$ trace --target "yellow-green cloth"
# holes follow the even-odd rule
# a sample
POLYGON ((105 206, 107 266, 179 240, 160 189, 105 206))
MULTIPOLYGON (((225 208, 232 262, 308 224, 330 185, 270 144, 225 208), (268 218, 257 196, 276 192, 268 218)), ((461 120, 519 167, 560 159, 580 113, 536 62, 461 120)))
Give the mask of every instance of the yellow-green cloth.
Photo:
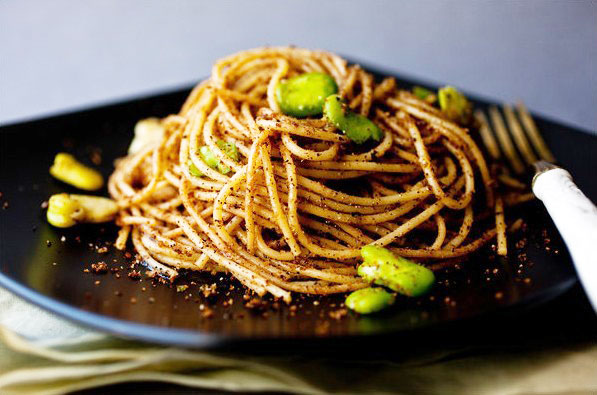
POLYGON ((115 383, 137 381, 160 381, 201 388, 244 392, 253 391, 274 391, 308 394, 329 393, 470 394, 506 395, 513 394, 597 394, 597 344, 585 343, 539 349, 478 350, 471 348, 427 351, 405 357, 396 356, 394 360, 339 360, 288 355, 263 357, 211 351, 196 351, 149 345, 139 342, 124 340, 84 329, 45 312, 0 289, 0 394, 58 394, 115 383))

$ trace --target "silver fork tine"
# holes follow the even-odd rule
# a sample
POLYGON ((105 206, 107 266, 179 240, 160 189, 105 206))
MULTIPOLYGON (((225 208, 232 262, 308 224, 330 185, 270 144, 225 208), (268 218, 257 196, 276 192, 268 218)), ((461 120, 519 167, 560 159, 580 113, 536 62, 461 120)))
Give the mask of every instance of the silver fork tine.
POLYGON ((517 147, 522 156, 529 166, 537 161, 537 158, 531 147, 527 138, 510 105, 504 103, 503 109, 509 129, 513 137, 517 147))
POLYGON ((484 144, 493 159, 499 159, 501 155, 500 152, 499 147, 495 138, 494 134, 489 126, 488 120, 483 111, 477 109, 474 114, 480 125, 479 131, 484 144))
POLYGON ((517 105, 518 114, 524 126, 524 128, 533 145, 535 149, 542 159, 552 163, 555 162, 555 158, 547 146, 527 109, 526 108, 523 103, 519 101, 517 105))
POLYGON ((514 147, 514 146, 507 130, 502 117, 498 109, 493 105, 489 110, 490 117, 492 122, 494 132, 495 132, 499 141, 503 152, 509 161, 515 173, 520 174, 524 172, 524 166, 514 147))

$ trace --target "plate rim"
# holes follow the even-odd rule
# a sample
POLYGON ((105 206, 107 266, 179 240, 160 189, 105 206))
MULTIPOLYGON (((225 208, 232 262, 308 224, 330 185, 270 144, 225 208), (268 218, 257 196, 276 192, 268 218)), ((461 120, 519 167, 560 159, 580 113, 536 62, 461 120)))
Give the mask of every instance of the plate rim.
POLYGON ((564 281, 542 290, 512 304, 482 311, 467 317, 448 320, 398 331, 389 329, 373 333, 352 334, 328 336, 250 336, 232 336, 225 333, 219 333, 201 332, 197 330, 168 327, 139 323, 134 321, 115 318, 79 308, 45 295, 19 282, 0 272, 0 286, 17 296, 34 305, 68 320, 72 323, 121 338, 164 345, 197 348, 213 348, 234 342, 244 342, 308 340, 362 338, 373 338, 393 333, 410 333, 420 330, 432 328, 440 328, 446 325, 478 319, 496 312, 507 314, 520 309, 526 309, 553 300, 568 291, 579 282, 576 274, 564 281))

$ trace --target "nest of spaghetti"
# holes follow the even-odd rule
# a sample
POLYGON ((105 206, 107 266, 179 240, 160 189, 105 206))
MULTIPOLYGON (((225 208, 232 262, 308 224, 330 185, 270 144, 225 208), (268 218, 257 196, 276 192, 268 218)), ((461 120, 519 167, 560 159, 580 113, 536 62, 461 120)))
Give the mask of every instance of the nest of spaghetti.
POLYGON ((404 90, 398 90, 394 78, 381 79, 329 52, 284 47, 259 49, 238 53, 215 63, 210 78, 196 86, 178 113, 155 122, 149 137, 118 162, 109 182, 109 192, 121 208, 116 221, 121 228, 115 246, 123 249, 129 238, 149 269, 173 279, 180 269, 214 272, 226 271, 258 295, 269 294, 290 302, 292 293, 325 294, 348 292, 368 286, 357 274, 361 246, 372 244, 384 246, 396 254, 435 268, 472 253, 496 237, 503 253, 507 232, 503 214, 504 206, 524 200, 524 195, 499 190, 483 154, 468 130, 447 117, 440 109, 404 90), (369 117, 383 132, 382 139, 357 145, 323 117, 301 119, 283 114, 275 97, 276 85, 293 76, 316 71, 326 73, 336 81, 338 92, 353 112, 369 117), (207 148, 219 166, 209 166, 201 152, 207 148), (234 146, 235 157, 226 149, 234 146))

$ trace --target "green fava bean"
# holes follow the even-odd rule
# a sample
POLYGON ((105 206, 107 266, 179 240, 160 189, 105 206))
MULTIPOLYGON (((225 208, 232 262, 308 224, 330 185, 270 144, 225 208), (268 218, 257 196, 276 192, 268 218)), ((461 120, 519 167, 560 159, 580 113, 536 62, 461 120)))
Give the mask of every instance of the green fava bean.
POLYGON ((226 142, 222 140, 218 140, 216 143, 219 148, 231 159, 235 161, 239 161, 239 152, 235 144, 234 143, 226 142))
POLYGON ((361 248, 361 254, 364 261, 357 269, 358 274, 366 280, 379 285, 384 286, 407 296, 415 297, 423 295, 429 291, 435 281, 435 277, 432 271, 425 267, 409 260, 395 255, 390 251, 384 248, 371 245, 361 248))
POLYGON ((200 155, 203 160, 208 166, 212 168, 216 168, 219 163, 219 159, 212 153, 211 149, 207 146, 204 146, 200 147, 200 155))
POLYGON ((380 311, 393 304, 395 300, 395 296, 382 288, 373 288, 369 287, 352 292, 346 299, 345 302, 346 307, 360 314, 368 314, 380 311))
POLYGON ((312 72, 299 75, 289 79, 279 84, 276 89, 276 98, 282 112, 288 115, 298 117, 317 116, 322 114, 322 110, 325 98, 337 92, 338 88, 334 79, 330 76, 324 73, 318 72, 312 72))
POLYGON ((379 127, 366 117, 355 113, 349 110, 338 95, 331 95, 326 98, 324 106, 324 114, 326 118, 338 128, 344 132, 347 137, 357 144, 361 144, 370 139, 378 141, 383 137, 383 133, 379 127))
POLYGON ((190 174, 196 177, 202 177, 203 175, 199 169, 194 165, 190 159, 188 161, 188 166, 190 174))
MULTIPOLYGON (((202 146, 200 149, 200 155, 203 160, 208 166, 217 170, 223 174, 228 174, 231 170, 228 166, 224 165, 214 153, 211 150, 208 146, 202 146)), ((229 158, 237 162, 239 158, 239 153, 237 148, 235 144, 233 143, 226 142, 222 140, 217 140, 216 144, 229 158)), ((201 176, 201 172, 195 167, 197 173, 201 176)), ((189 168, 189 169, 194 176, 193 169, 189 168)))
POLYGON ((414 86, 412 90, 413 94, 418 98, 422 100, 425 100, 428 96, 433 95, 433 92, 423 87, 419 86, 414 86))
POLYGON ((472 106, 465 96, 452 86, 446 86, 438 90, 438 99, 441 110, 446 114, 448 118, 461 124, 466 124, 470 120, 472 113, 472 106))

